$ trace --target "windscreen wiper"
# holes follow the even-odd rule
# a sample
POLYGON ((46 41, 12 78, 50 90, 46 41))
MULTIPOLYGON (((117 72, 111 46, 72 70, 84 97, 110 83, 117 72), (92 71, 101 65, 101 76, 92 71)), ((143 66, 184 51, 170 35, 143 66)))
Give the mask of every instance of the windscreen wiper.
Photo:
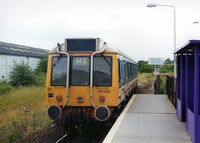
POLYGON ((104 55, 102 54, 101 53, 102 56, 108 64, 109 65, 111 65, 104 55))

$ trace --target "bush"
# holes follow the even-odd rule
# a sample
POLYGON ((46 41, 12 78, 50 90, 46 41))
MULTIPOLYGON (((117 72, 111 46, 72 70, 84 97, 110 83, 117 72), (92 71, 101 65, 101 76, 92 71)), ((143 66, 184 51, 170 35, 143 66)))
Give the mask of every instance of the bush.
POLYGON ((13 88, 9 83, 6 82, 8 81, 4 81, 0 82, 0 96, 1 94, 5 94, 5 93, 10 91, 14 89, 13 88))
POLYGON ((36 85, 40 85, 38 86, 43 85, 41 86, 45 85, 46 81, 46 73, 42 72, 39 72, 38 74, 37 72, 35 76, 36 78, 35 77, 36 85))
POLYGON ((47 66, 48 60, 48 55, 46 55, 46 57, 42 59, 41 58, 38 64, 36 69, 35 70, 35 75, 36 79, 35 77, 36 83, 36 85, 45 85, 46 79, 47 66))
POLYGON ((38 64, 36 70, 35 68, 35 73, 38 74, 42 72, 45 73, 47 72, 47 67, 48 59, 48 55, 46 55, 46 57, 42 59, 41 58, 38 64))
POLYGON ((174 65, 168 65, 166 64, 161 67, 160 68, 160 73, 174 72, 174 65))
MULTIPOLYGON (((148 65, 148 62, 146 61, 141 60, 140 62, 139 60, 137 66, 138 64, 138 71, 141 73, 149 73, 154 72, 155 68, 155 66, 153 65, 148 65)), ((173 72, 174 70, 174 65, 171 65, 172 62, 173 64, 173 61, 170 61, 169 57, 165 62, 165 65, 161 66, 159 66, 160 68, 159 67, 160 71, 159 69, 160 73, 162 73, 173 72), (169 63, 171 64, 169 66, 168 62, 169 63)))
POLYGON ((10 79, 10 82, 12 86, 18 86, 23 85, 21 86, 26 86, 34 84, 36 84, 35 80, 35 76, 34 73, 28 64, 23 61, 22 60, 19 64, 15 62, 9 75, 10 79))
POLYGON ((137 63, 138 67, 138 71, 141 73, 152 73, 154 70, 154 66, 152 65, 148 65, 148 62, 146 61, 138 61, 138 65, 137 63))

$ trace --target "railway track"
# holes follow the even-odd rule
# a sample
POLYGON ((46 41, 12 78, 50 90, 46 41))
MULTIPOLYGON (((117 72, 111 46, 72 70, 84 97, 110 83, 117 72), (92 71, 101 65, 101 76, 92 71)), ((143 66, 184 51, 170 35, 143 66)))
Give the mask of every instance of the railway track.
POLYGON ((70 132, 67 133, 61 137, 61 138, 56 141, 56 143, 59 143, 66 138, 69 133, 70 132))
POLYGON ((61 137, 58 139, 57 139, 56 143, 86 143, 91 142, 95 143, 102 142, 102 141, 111 127, 103 129, 102 127, 101 129, 95 128, 89 128, 86 126, 82 127, 77 127, 70 131, 66 133, 61 137), (93 130, 100 131, 102 132, 100 133, 96 132, 93 130))

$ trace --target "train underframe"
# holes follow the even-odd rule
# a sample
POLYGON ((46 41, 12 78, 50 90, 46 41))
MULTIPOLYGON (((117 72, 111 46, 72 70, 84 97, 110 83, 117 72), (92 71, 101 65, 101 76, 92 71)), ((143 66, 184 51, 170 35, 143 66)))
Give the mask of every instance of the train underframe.
POLYGON ((60 118, 54 121, 54 122, 57 125, 64 127, 65 130, 73 129, 82 130, 82 129, 85 125, 86 127, 93 126, 98 126, 96 125, 104 126, 108 126, 114 122, 118 117, 123 110, 126 105, 132 96, 133 92, 134 94, 136 90, 136 87, 134 87, 126 96, 124 99, 118 106, 114 107, 108 107, 110 111, 110 114, 108 119, 102 122, 96 119, 94 113, 95 108, 93 107, 76 107, 70 106, 72 107, 66 107, 63 109, 62 110, 62 114, 60 118))

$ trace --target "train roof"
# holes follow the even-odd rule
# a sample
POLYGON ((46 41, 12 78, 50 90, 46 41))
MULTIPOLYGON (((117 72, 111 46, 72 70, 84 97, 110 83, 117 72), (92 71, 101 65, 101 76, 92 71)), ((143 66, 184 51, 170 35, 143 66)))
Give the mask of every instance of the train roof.
MULTIPOLYGON (((111 53, 115 53, 125 57, 130 60, 136 63, 136 61, 134 60, 129 56, 123 52, 117 49, 112 47, 111 45, 106 42, 103 42, 103 40, 99 38, 67 38, 66 40, 65 38, 65 43, 60 44, 60 51, 63 52, 75 53, 82 52, 86 52, 90 53, 92 52, 99 51, 103 48, 104 44, 105 43, 106 43, 106 47, 104 51, 105 52, 111 53)), ((57 46, 50 51, 51 52, 57 52, 57 46)))
POLYGON ((134 61, 133 59, 134 58, 132 58, 120 50, 116 48, 111 47, 108 43, 105 50, 105 52, 111 52, 116 53, 127 58, 128 59, 136 63, 135 59, 134 61))

